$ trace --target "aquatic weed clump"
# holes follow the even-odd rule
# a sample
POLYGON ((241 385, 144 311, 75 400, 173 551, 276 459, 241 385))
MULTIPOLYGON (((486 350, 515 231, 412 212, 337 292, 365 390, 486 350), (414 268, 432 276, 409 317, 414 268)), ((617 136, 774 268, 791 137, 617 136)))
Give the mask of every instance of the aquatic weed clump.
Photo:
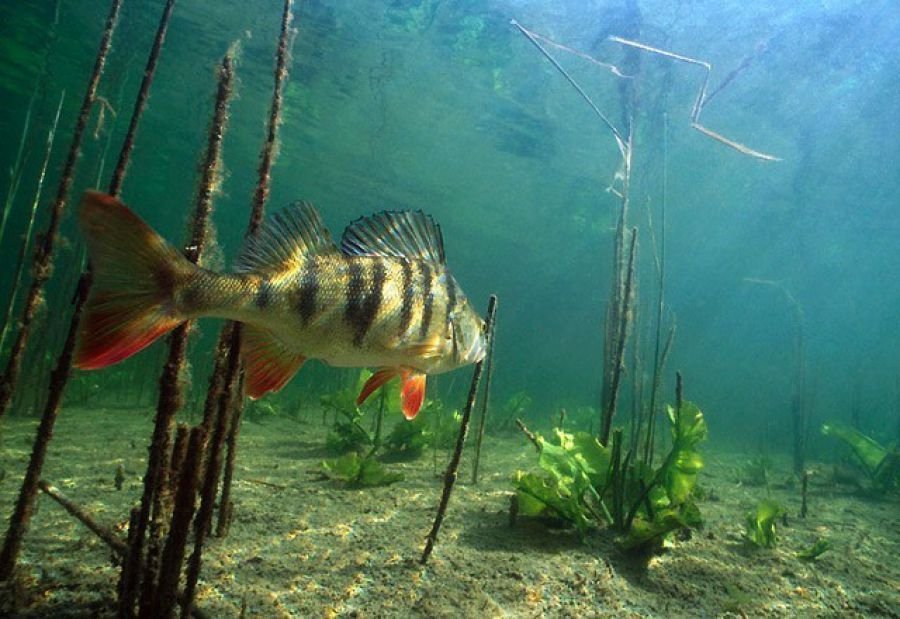
POLYGON ((855 457, 858 468, 862 470, 866 477, 868 484, 868 489, 879 494, 900 490, 900 448, 896 444, 885 447, 873 439, 853 428, 837 422, 830 422, 822 425, 822 434, 840 440, 851 449, 855 457))
POLYGON ((542 473, 516 472, 513 483, 515 488, 514 503, 517 515, 547 519, 573 526, 584 536, 593 528, 611 528, 618 533, 618 541, 624 549, 653 550, 659 548, 669 533, 679 529, 700 527, 702 518, 694 497, 697 476, 704 463, 697 446, 706 439, 708 431, 702 412, 694 403, 684 402, 678 407, 666 407, 673 442, 661 465, 655 468, 633 459, 633 452, 621 453, 621 430, 614 431, 610 446, 603 446, 595 436, 585 432, 568 433, 557 428, 555 441, 549 441, 538 435, 533 435, 533 441, 539 453, 539 463, 542 473))

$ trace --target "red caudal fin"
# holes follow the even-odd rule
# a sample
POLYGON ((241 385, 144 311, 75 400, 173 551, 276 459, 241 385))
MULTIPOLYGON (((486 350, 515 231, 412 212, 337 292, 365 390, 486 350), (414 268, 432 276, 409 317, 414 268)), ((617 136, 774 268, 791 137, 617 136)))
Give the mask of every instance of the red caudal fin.
POLYGON ((401 405, 403 414, 407 420, 411 420, 416 417, 424 401, 426 385, 426 375, 421 373, 412 372, 404 376, 401 389, 401 405))
POLYGON ((304 363, 305 357, 290 351, 270 332, 245 324, 244 333, 243 351, 246 373, 246 384, 247 394, 253 399, 257 399, 269 392, 277 392, 292 378, 304 363))
POLYGON ((175 291, 190 275, 195 267, 122 203, 111 196, 89 190, 82 198, 79 215, 79 223, 86 242, 94 274, 93 286, 85 307, 74 364, 81 369, 99 369, 126 359, 141 350, 185 320, 177 314, 174 305, 175 291))

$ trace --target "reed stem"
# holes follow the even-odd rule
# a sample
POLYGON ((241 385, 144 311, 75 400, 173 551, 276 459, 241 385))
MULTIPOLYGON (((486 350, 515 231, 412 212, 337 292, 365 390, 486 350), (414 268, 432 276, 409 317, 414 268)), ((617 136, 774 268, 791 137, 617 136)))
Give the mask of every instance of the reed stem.
MULTIPOLYGON (((420 560, 420 564, 426 564, 432 552, 445 515, 451 493, 457 477, 462 452, 465 442, 471 415, 475 402, 484 366, 484 359, 475 365, 467 401, 462 417, 458 436, 454 452, 445 474, 444 485, 441 497, 432 528, 426 539, 426 544, 420 560)), ((491 295, 489 300, 486 318, 486 331, 488 338, 492 338, 497 300, 496 295, 491 295)))
MULTIPOLYGON (((62 91, 54 120, 48 133, 44 157, 41 166, 37 184, 29 214, 29 219, 26 229, 17 257, 14 277, 2 328, 0 332, 0 352, 2 352, 8 332, 24 270, 25 259, 30 243, 36 217, 37 207, 40 201, 43 190, 43 186, 50 157, 52 152, 56 130, 65 96, 65 91, 62 91)), ((2 238, 2 232, 0 232, 0 238, 2 238)))
MULTIPOLYGON (((265 215, 265 205, 270 191, 271 181, 271 172, 278 150, 277 146, 278 128, 281 122, 281 114, 284 84, 288 76, 288 64, 290 57, 290 42, 293 0, 285 0, 283 9, 275 62, 273 91, 267 125, 266 139, 261 150, 258 171, 258 179, 251 202, 251 212, 246 232, 246 237, 255 237, 265 215)), ((244 407, 244 397, 242 389, 233 399, 235 403, 231 411, 226 447, 227 451, 222 483, 222 495, 216 533, 220 537, 227 535, 232 514, 231 487, 238 439, 244 407)), ((236 330, 237 339, 232 338, 233 344, 237 349, 231 355, 239 355, 241 329, 236 330)))
MULTIPOLYGON (((488 334, 487 349, 485 357, 486 372, 484 393, 480 409, 474 464, 472 474, 472 483, 477 484, 482 449, 482 445, 489 408, 490 390, 493 371, 493 362, 494 340, 496 329, 496 316, 493 317, 494 322, 491 329, 488 334)), ((561 412, 561 418, 565 414, 561 412)))
MULTIPOLYGON (((21 324, 7 362, 6 368, 0 382, 0 419, 6 413, 19 378, 22 360, 36 314, 44 295, 44 287, 52 273, 54 251, 60 225, 74 179, 75 168, 79 158, 82 140, 103 72, 120 11, 122 0, 112 0, 92 72, 84 95, 67 156, 61 175, 56 196, 50 208, 48 228, 39 238, 32 266, 32 281, 22 313, 21 324)), ((0 556, 0 581, 9 576, 12 565, 8 562, 16 560, 4 553, 0 556)))
MULTIPOLYGON (((86 90, 55 199, 50 211, 50 222, 38 246, 32 266, 33 279, 23 311, 22 323, 8 360, 6 370, 0 382, 0 418, 6 412, 16 387, 25 346, 43 294, 43 288, 50 275, 55 242, 64 208, 68 200, 83 135, 109 50, 121 7, 121 0, 112 0, 92 72, 86 90)), ((42 469, 55 423, 62 391, 61 387, 68 375, 68 365, 58 365, 51 376, 51 387, 34 443, 28 467, 0 554, 0 581, 9 580, 14 572, 24 534, 30 522, 42 469)), ((68 335, 74 344, 74 332, 70 331, 68 335)))

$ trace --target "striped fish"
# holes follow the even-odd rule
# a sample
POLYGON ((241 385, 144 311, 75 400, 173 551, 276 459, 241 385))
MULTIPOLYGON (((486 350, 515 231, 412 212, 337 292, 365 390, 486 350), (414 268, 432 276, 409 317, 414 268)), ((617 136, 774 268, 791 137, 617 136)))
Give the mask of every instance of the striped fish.
POLYGON ((256 236, 248 241, 232 273, 217 273, 192 264, 122 203, 103 193, 85 192, 78 215, 94 270, 94 283, 86 307, 74 365, 82 369, 99 369, 126 359, 184 321, 204 317, 221 317, 245 323, 243 349, 248 394, 254 399, 282 388, 307 360, 313 358, 338 367, 378 367, 359 395, 358 404, 393 377, 400 376, 402 412, 412 420, 424 401, 426 374, 442 373, 481 360, 485 352, 484 324, 447 268, 439 225, 422 212, 384 212, 350 223, 337 247, 312 204, 298 202, 267 221, 256 236))

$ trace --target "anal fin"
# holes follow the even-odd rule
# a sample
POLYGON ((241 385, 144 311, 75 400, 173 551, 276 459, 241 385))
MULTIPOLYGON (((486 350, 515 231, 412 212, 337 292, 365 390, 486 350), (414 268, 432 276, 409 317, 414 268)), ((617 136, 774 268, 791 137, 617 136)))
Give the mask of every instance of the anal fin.
POLYGON ((269 331, 245 324, 244 328, 243 353, 245 366, 247 394, 253 399, 257 399, 270 392, 278 392, 296 373, 305 361, 305 357, 289 350, 269 331))

